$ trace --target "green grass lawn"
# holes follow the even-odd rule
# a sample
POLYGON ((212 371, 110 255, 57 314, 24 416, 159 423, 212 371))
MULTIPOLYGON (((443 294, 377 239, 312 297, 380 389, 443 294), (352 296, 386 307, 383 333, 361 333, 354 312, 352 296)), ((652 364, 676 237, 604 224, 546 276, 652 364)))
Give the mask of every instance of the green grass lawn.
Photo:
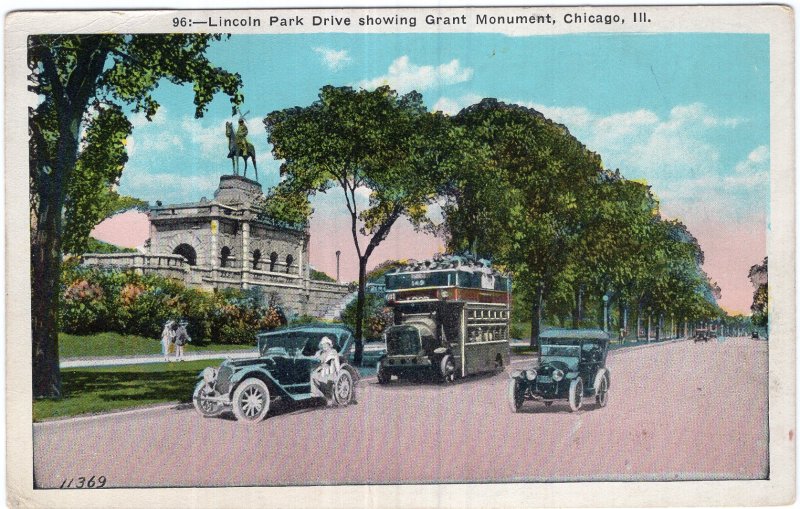
MULTIPOLYGON (((76 357, 123 356, 161 354, 161 344, 159 339, 150 338, 134 335, 125 335, 114 332, 105 332, 89 335, 76 335, 64 333, 59 333, 59 355, 61 359, 76 357)), ((255 339, 252 345, 215 344, 207 343, 189 343, 185 348, 185 353, 245 350, 251 350, 255 348, 255 339)))
POLYGON ((62 385, 65 396, 59 400, 33 400, 33 418, 35 422, 50 418, 72 416, 81 414, 105 412, 151 404, 170 402, 190 402, 196 382, 195 376, 205 367, 220 364, 217 359, 175 363, 158 363, 126 366, 68 369, 62 370, 62 385))

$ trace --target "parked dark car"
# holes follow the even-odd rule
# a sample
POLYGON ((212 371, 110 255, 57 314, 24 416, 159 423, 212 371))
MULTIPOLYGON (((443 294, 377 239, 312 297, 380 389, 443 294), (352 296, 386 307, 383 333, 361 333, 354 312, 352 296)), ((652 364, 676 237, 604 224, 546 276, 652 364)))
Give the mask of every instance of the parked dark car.
POLYGON ((757 331, 753 331, 751 335, 751 338, 754 339, 759 339, 759 332, 757 331))
POLYGON ((320 340, 326 336, 331 339, 334 348, 338 351, 341 368, 330 389, 330 399, 338 405, 346 405, 355 400, 356 384, 359 378, 359 372, 346 362, 345 355, 350 351, 353 343, 353 334, 347 326, 330 324, 311 324, 257 334, 259 357, 239 360, 226 359, 218 368, 208 367, 201 372, 193 397, 195 409, 203 416, 216 416, 227 410, 231 410, 238 421, 255 424, 265 418, 269 410, 270 402, 278 397, 291 401, 299 401, 313 398, 311 391, 311 373, 320 365, 320 359, 314 355, 319 349, 320 340))
POLYGON ((566 400, 571 410, 576 411, 581 408, 585 397, 594 397, 596 409, 607 405, 611 377, 609 369, 605 366, 610 335, 600 329, 584 330, 552 329, 541 333, 538 339, 540 358, 538 363, 524 370, 514 371, 509 385, 508 398, 512 410, 517 413, 526 401, 537 401, 549 406, 559 400, 566 400))
POLYGON ((710 334, 708 330, 704 328, 699 328, 695 330, 694 338, 694 342, 698 342, 702 341, 704 342, 708 342, 710 338, 710 334))

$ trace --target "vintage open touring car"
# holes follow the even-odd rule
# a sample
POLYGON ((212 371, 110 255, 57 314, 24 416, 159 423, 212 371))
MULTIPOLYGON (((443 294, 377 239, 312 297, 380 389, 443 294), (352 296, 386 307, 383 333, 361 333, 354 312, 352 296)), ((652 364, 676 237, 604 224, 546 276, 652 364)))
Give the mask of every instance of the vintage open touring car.
POLYGON ((348 364, 345 357, 351 349, 354 339, 351 330, 344 325, 328 324, 312 324, 261 333, 257 335, 259 357, 237 360, 226 359, 218 368, 208 367, 201 372, 193 396, 194 408, 203 416, 216 416, 231 409, 237 420, 247 423, 256 423, 265 418, 269 410, 271 401, 279 397, 293 402, 314 398, 311 387, 311 374, 320 364, 320 359, 315 356, 323 337, 329 338, 339 355, 340 369, 330 388, 330 400, 342 407, 354 401, 359 372, 348 364))
POLYGON ((523 370, 512 371, 508 392, 508 397, 511 408, 514 412, 519 412, 525 401, 541 401, 547 406, 558 400, 567 400, 570 410, 575 411, 581 408, 585 397, 593 397, 597 408, 602 408, 607 404, 611 378, 609 369, 605 366, 610 335, 598 329, 585 330, 551 329, 541 333, 538 339, 538 346, 540 354, 539 363, 523 370))

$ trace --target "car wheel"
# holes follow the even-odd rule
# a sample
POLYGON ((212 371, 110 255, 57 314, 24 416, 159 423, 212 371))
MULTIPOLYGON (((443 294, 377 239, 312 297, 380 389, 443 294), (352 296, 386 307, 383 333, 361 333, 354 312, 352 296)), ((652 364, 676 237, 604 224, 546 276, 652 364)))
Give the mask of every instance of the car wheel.
POLYGON ((572 380, 569 390, 569 404, 571 411, 575 412, 581 408, 583 399, 583 383, 581 378, 577 377, 576 379, 572 380))
POLYGON ((601 408, 607 406, 609 385, 608 377, 604 369, 603 371, 598 374, 595 380, 594 388, 596 407, 601 408))
POLYGON ((381 384, 388 384, 391 380, 391 375, 383 369, 381 363, 378 363, 377 372, 376 374, 378 383, 381 384))
POLYGON ((223 412, 224 408, 222 404, 218 402, 208 400, 205 396, 211 396, 216 397, 220 395, 216 390, 209 393, 204 392, 206 385, 205 381, 200 381, 195 388, 193 395, 193 402, 195 410, 201 415, 205 417, 213 417, 218 415, 223 412))
POLYGON ((249 378, 241 382, 233 394, 233 412, 237 420, 249 424, 253 424, 259 422, 265 418, 269 410, 270 404, 270 396, 268 388, 264 382, 255 378, 249 378))
POLYGON ((454 361, 450 355, 445 355, 447 356, 443 357, 440 363, 440 372, 443 382, 447 383, 451 383, 455 381, 456 375, 456 370, 454 361))
POLYGON ((525 391, 521 381, 517 378, 512 378, 509 383, 508 396, 509 405, 513 413, 519 412, 523 404, 525 391))
POLYGON ((333 390, 333 398, 335 403, 339 406, 347 406, 353 399, 355 387, 354 386, 354 382, 351 374, 345 370, 341 370, 334 383, 333 390))

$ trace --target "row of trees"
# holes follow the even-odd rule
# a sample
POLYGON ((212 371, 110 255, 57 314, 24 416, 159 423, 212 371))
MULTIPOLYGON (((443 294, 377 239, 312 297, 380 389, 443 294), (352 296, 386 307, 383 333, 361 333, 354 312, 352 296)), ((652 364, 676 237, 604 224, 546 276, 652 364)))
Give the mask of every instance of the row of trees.
MULTIPOLYGON (((533 110, 487 98, 452 117, 426 110, 421 95, 415 92, 401 96, 386 86, 372 91, 326 86, 312 105, 271 112, 264 121, 275 158, 281 160, 282 181, 271 196, 291 220, 303 220, 311 212, 307 197, 317 192, 341 192, 350 217, 352 238, 359 258, 359 290, 355 315, 356 338, 362 336, 367 262, 372 253, 402 215, 418 228, 443 235, 451 252, 467 251, 491 259, 514 277, 516 300, 525 304, 532 322, 532 340, 537 337, 544 315, 556 322, 571 314, 573 326, 585 323, 584 308, 599 301, 615 303, 624 326, 631 308, 639 321, 644 314, 655 317, 657 335, 665 317, 676 317, 685 322, 711 319, 721 313, 715 302, 720 290, 702 271, 703 253, 697 241, 680 221, 661 218, 658 202, 648 186, 604 169, 600 156, 588 150, 563 127, 533 110), (433 204, 442 208, 443 221, 435 223, 427 212, 433 204), (361 188, 369 191, 369 203, 363 207, 356 197, 361 188)), ((356 359, 360 359, 361 343, 356 344, 356 359)))

